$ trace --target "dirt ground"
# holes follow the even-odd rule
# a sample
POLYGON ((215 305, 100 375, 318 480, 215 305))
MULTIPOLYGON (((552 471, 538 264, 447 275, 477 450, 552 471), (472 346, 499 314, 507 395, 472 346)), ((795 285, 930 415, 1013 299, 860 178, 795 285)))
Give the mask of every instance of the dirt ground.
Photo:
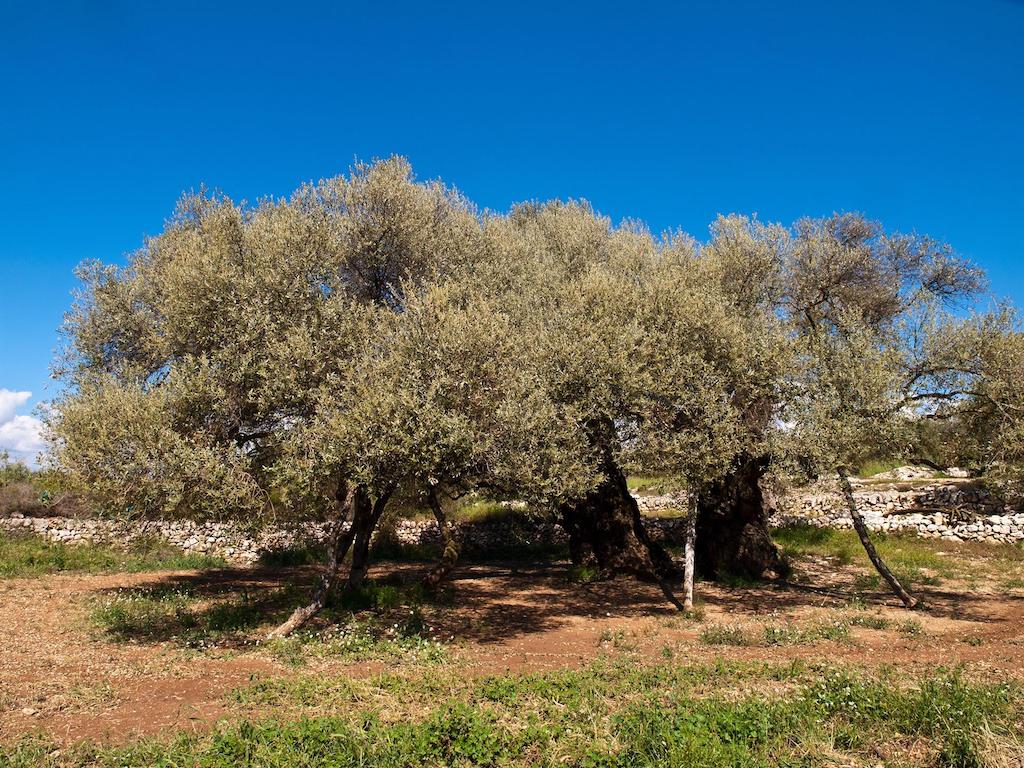
MULTIPOLYGON (((586 585, 570 582, 566 564, 487 563, 461 566, 453 576, 451 605, 431 611, 430 622, 451 645, 452 662, 468 676, 574 667, 625 648, 639 659, 684 664, 713 663, 717 658, 780 662, 794 659, 868 666, 892 665, 910 672, 960 665, 975 676, 1024 677, 1024 592, 950 581, 921 591, 928 608, 912 615, 920 625, 912 634, 896 628, 910 616, 889 595, 859 593, 857 608, 851 608, 853 578, 864 571, 807 557, 799 563, 802 584, 730 588, 698 584, 704 614, 699 620, 685 619, 671 609, 657 587, 627 579, 586 585), (864 610, 894 622, 886 630, 851 627, 849 639, 776 646, 707 645, 700 633, 712 625, 809 624, 864 610)), ((106 638, 87 622, 90 600, 111 590, 150 585, 184 584, 217 591, 274 589, 296 576, 294 571, 161 572, 140 574, 62 575, 0 581, 0 741, 8 742, 27 733, 42 732, 62 743, 86 738, 119 741, 138 735, 205 728, 231 711, 229 691, 252 680, 300 674, 257 645, 196 651, 167 641, 122 643, 106 638)), ((386 662, 349 663, 330 658, 313 660, 301 673, 363 676, 395 670, 386 662)), ((399 572, 415 578, 416 566, 383 564, 375 575, 399 572)))

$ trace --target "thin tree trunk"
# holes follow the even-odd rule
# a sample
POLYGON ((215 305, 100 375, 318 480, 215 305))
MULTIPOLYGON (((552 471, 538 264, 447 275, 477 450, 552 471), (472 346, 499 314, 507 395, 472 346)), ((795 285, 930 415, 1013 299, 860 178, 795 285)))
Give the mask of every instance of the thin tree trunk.
POLYGON ((325 606, 330 593, 336 583, 339 569, 352 543, 355 532, 354 524, 346 525, 355 508, 359 506, 365 491, 357 486, 348 487, 343 493, 341 483, 336 495, 337 515, 333 523, 329 539, 328 559, 318 581, 309 604, 296 608, 287 620, 276 628, 268 635, 268 639, 285 637, 304 625, 325 606))
POLYGON ((680 602, 678 598, 675 594, 667 580, 659 577, 658 584, 665 597, 678 611, 683 612, 685 609, 684 604, 680 602))
POLYGON ((840 483, 853 523, 854 528, 869 558, 876 569, 908 609, 912 609, 919 605, 919 601, 906 590, 880 557, 869 536, 869 532, 865 522, 858 509, 851 484, 845 469, 839 469, 838 474, 840 483))
POLYGON ((373 534, 393 491, 389 490, 377 498, 372 505, 367 504, 364 516, 353 521, 353 528, 356 529, 352 560, 346 589, 350 591, 359 589, 364 582, 370 563, 370 546, 373 534))
POLYGON ((447 576, 453 568, 459 557, 461 545, 460 536, 454 524, 449 523, 436 493, 436 489, 432 487, 429 491, 428 501, 438 526, 443 543, 443 552, 439 561, 424 578, 422 583, 425 589, 434 591, 447 576))
POLYGON ((695 557, 695 547, 697 528, 697 495, 691 491, 688 504, 689 508, 686 522, 685 537, 684 578, 684 594, 683 607, 686 612, 691 612, 693 607, 695 557))

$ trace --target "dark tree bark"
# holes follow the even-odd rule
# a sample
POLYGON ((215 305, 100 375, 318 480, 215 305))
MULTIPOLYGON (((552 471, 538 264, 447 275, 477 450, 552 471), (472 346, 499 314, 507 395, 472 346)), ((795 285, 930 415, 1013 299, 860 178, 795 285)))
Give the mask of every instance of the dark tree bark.
POLYGON ((431 487, 428 497, 428 501, 438 526, 439 532, 442 538, 443 550, 441 558, 423 579, 423 587, 430 591, 435 591, 450 572, 458 560, 461 547, 461 537, 457 526, 449 522, 445 514, 435 489, 431 487))
POLYGON ((562 523, 570 538, 570 553, 576 565, 594 563, 602 577, 609 578, 619 573, 631 573, 641 577, 661 581, 679 579, 680 572, 665 549, 648 535, 635 500, 628 490, 625 475, 616 463, 610 448, 602 451, 601 469, 603 476, 601 483, 584 498, 563 505, 560 511, 562 523))
POLYGON ((336 499, 336 513, 328 539, 328 558, 315 587, 309 604, 296 608, 287 620, 269 634, 267 638, 279 638, 287 636, 304 625, 325 607, 331 591, 337 582, 340 566, 353 542, 356 532, 355 525, 349 521, 365 515, 365 509, 369 508, 370 504, 365 488, 358 486, 347 486, 343 483, 339 483, 336 499))
POLYGON ((784 576, 788 573, 788 566, 771 537, 768 522, 772 500, 761 483, 769 464, 768 457, 743 457, 729 474, 702 493, 697 506, 696 559, 697 571, 707 578, 717 578, 731 574, 753 579, 784 576))
POLYGON ((350 591, 358 589, 363 583, 369 567, 369 556, 370 542, 374 527, 373 514, 369 512, 363 516, 353 521, 354 539, 352 550, 352 557, 345 589, 350 591))
POLYGON ((870 539, 869 532, 865 522, 859 511, 846 470, 840 469, 838 473, 841 488, 857 534, 869 558, 876 569, 908 609, 913 609, 919 605, 919 601, 907 591, 881 558, 870 539))
POLYGON ((355 531, 352 558, 346 589, 352 591, 360 588, 364 582, 370 563, 370 547, 373 534, 390 498, 392 490, 381 494, 371 505, 368 499, 366 504, 360 508, 360 513, 354 517, 352 527, 355 531))

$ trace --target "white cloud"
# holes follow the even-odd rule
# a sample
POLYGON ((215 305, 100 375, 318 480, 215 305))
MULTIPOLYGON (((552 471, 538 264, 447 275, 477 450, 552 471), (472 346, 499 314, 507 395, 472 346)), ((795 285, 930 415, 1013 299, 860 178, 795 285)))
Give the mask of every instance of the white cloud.
POLYGON ((31 397, 31 392, 27 391, 15 392, 0 387, 0 425, 4 424, 13 418, 17 409, 25 404, 31 397))
POLYGON ((42 424, 39 419, 29 415, 17 414, 17 410, 26 404, 31 397, 31 392, 24 391, 16 392, 0 388, 0 451, 8 451, 12 458, 25 461, 31 465, 35 465, 37 456, 45 447, 42 437, 42 424))

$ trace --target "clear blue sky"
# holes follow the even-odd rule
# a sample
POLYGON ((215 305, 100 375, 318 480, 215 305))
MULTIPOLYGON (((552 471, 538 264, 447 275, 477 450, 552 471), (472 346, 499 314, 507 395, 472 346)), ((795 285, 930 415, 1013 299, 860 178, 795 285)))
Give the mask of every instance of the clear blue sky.
POLYGON ((586 197, 612 218, 638 217, 657 229, 679 226, 701 237, 717 212, 739 211, 783 221, 841 210, 861 210, 892 228, 924 232, 945 240, 989 270, 995 292, 1024 302, 1024 4, 1007 0, 904 2, 753 2, 566 4, 323 3, 24 3, 0 0, 0 265, 0 389, 33 392, 29 400, 8 397, 22 414, 55 391, 46 379, 59 323, 73 286, 72 267, 86 257, 118 261, 146 235, 158 232, 181 192, 204 182, 240 199, 286 194, 301 182, 343 172, 355 158, 407 154, 421 177, 443 177, 481 205, 499 209, 527 198, 586 197))

